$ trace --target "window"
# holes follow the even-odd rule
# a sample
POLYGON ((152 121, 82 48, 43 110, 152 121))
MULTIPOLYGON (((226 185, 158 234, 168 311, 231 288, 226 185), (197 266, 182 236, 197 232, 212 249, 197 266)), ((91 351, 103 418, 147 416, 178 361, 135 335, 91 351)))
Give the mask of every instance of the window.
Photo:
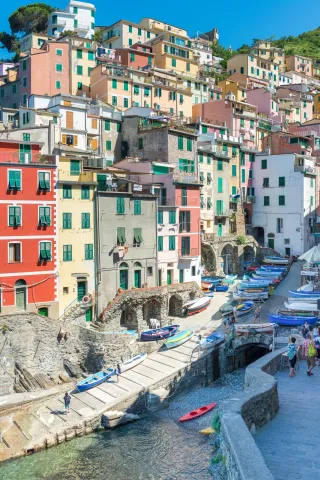
POLYGON ((236 195, 237 193, 237 187, 236 186, 232 186, 232 195, 236 195))
POLYGON ((23 141, 30 142, 30 134, 26 133, 23 133, 23 141))
POLYGON ((78 75, 83 75, 83 67, 79 65, 77 65, 77 70, 76 68, 77 74, 78 75))
POLYGON ((81 82, 77 82, 77 88, 78 90, 82 90, 83 88, 83 83, 81 82))
POLYGON ((134 228, 133 231, 133 247, 140 247, 141 244, 143 240, 142 237, 142 229, 140 228, 134 228))
POLYGON ((9 243, 9 259, 8 257, 9 263, 21 262, 21 243, 9 243))
POLYGON ((218 215, 222 215, 224 212, 224 204, 223 200, 217 200, 216 203, 216 214, 218 215))
POLYGON ((56 89, 61 89, 61 81, 56 81, 56 89))
POLYGON ((9 207, 9 226, 17 227, 22 225, 21 218, 21 207, 16 207, 18 206, 12 207, 9 207))
POLYGON ((218 179, 218 193, 223 193, 223 180, 220 176, 218 179))
MULTIPOLYGON (((91 72, 93 69, 93 67, 88 67, 88 77, 90 77, 91 72)), ((90 89, 90 84, 89 87, 90 89)))
POLYGON ((190 237, 182 237, 181 242, 181 254, 184 255, 190 255, 190 237))
POLYGON ((147 36, 148 40, 150 37, 150 33, 151 32, 147 31, 147 36))
POLYGON ((15 94, 16 94, 17 88, 16 89, 16 84, 12 85, 12 93, 15 94))
POLYGON ((88 51, 88 60, 93 61, 94 61, 95 57, 94 56, 94 52, 92 51, 88 51))
POLYGON ((171 65, 172 67, 176 67, 176 60, 177 59, 173 58, 171 60, 171 65))
POLYGON ((70 163, 70 175, 74 176, 79 175, 80 175, 80 160, 71 160, 70 163))
POLYGON ((90 213, 82 213, 81 216, 81 221, 82 229, 86 229, 90 228, 90 213))
POLYGON ((142 35, 142 31, 141 28, 138 28, 138 36, 141 36, 142 35))
POLYGON ((158 224, 163 224, 163 211, 158 211, 158 224))
MULTIPOLYGON (((21 86, 26 87, 27 87, 27 77, 23 77, 23 85, 21 86)), ((1 90, 1 97, 5 96, 4 95, 4 90, 1 90)))
POLYGON ((246 171, 243 167, 241 170, 241 180, 243 184, 246 180, 246 171))
POLYGON ((117 133, 121 133, 122 129, 122 124, 121 123, 117 123, 116 125, 116 129, 117 133))
POLYGON ((310 206, 313 206, 314 202, 314 197, 312 196, 310 196, 310 206))
POLYGON ((169 236, 169 250, 171 251, 175 250, 176 247, 175 242, 175 236, 169 236))
POLYGON ((253 170, 251 169, 249 169, 249 179, 252 179, 253 177, 253 170))
POLYGON ((124 197, 118 197, 117 200, 116 211, 117 209, 117 214, 124 214, 125 212, 125 206, 124 197))
MULTIPOLYGON (((22 102, 23 106, 26 106, 27 100, 27 94, 23 94, 23 97, 22 102)), ((23 116, 25 115, 27 114, 23 114, 23 116)), ((22 123, 26 123, 28 122, 24 122, 22 123)))
POLYGON ((270 198, 271 197, 267 196, 262 197, 264 198, 264 206, 270 206, 270 198))
POLYGON ((261 169, 267 169, 267 159, 263 159, 265 160, 261 160, 261 169))
POLYGON ((245 154, 246 153, 242 152, 240 154, 240 165, 243 166, 245 165, 246 159, 245 154))
POLYGON ((112 104, 113 106, 117 106, 117 97, 116 96, 112 96, 112 104))
POLYGON ((92 260, 93 258, 93 244, 85 244, 85 260, 92 260))
POLYGON ((74 14, 78 14, 78 7, 73 7, 73 12, 74 14))
POLYGON ((51 208, 49 207, 39 207, 39 217, 38 222, 40 226, 50 226, 51 224, 51 208))
POLYGON ((179 231, 180 233, 185 232, 190 232, 190 211, 180 211, 179 214, 179 231))
POLYGON ((21 180, 22 174, 20 170, 9 170, 8 173, 8 189, 11 190, 21 190, 21 180))
POLYGON ((27 60, 23 60, 22 65, 22 69, 25 70, 27 69, 27 60))
POLYGON ((72 227, 72 214, 70 213, 63 213, 63 229, 71 229, 72 227))
POLYGON ((184 148, 184 137, 182 136, 178 136, 178 148, 179 150, 183 150, 184 148))
POLYGON ((117 227, 117 244, 118 246, 122 246, 126 243, 125 228, 126 227, 117 227))
POLYGON ((251 153, 249 155, 249 162, 251 163, 255 162, 255 155, 251 153))
POLYGON ((203 163, 203 153, 199 153, 199 163, 203 163))
POLYGON ((128 39, 128 42, 129 46, 132 46, 133 42, 132 43, 132 39, 128 39))
POLYGON ((192 151, 192 139, 188 138, 187 139, 187 151, 192 151))
POLYGON ((90 186, 86 185, 82 185, 81 188, 81 198, 84 199, 90 199, 90 186))
POLYGON ((78 59, 82 59, 82 50, 81 49, 77 49, 77 57, 78 59))
POLYGON ((132 33, 132 27, 130 24, 128 27, 128 32, 131 33, 132 33))
POLYGON ((212 181, 212 179, 211 172, 207 172, 207 184, 210 185, 211 185, 212 181))
POLYGON ((106 120, 105 119, 104 126, 104 130, 106 131, 110 131, 110 121, 106 120))
POLYGON ((159 253, 161 251, 163 251, 163 236, 158 236, 158 249, 159 253))
POLYGON ((141 200, 134 200, 134 215, 141 215, 141 200))
POLYGON ((192 266, 191 269, 191 276, 196 276, 196 266, 192 266))
POLYGON ((63 261, 72 261, 72 245, 63 245, 63 261))
POLYGON ((129 104, 129 102, 128 98, 124 98, 124 106, 123 104, 124 108, 128 108, 129 104))
POLYGON ((169 224, 176 224, 176 211, 169 211, 169 224))
POLYGON ((285 204, 285 197, 284 195, 280 195, 279 198, 279 206, 284 206, 285 204))
POLYGON ((128 91, 129 90, 129 86, 128 81, 124 81, 123 83, 124 89, 124 91, 128 91))
POLYGON ((50 190, 50 172, 39 172, 38 175, 38 190, 46 191, 50 190))
POLYGON ((219 171, 223 171, 223 162, 222 160, 218 160, 217 163, 217 170, 219 171))
POLYGON ((232 176, 235 177, 237 176, 237 167, 236 165, 232 165, 232 176))
POLYGON ((63 67, 62 64, 56 64, 56 72, 62 73, 61 72, 63 71, 63 67))
POLYGON ((181 202, 182 200, 182 206, 187 206, 187 189, 183 188, 182 187, 181 193, 182 191, 182 197, 181 202))
POLYGON ((111 151, 112 149, 112 143, 109 139, 107 142, 106 140, 106 149, 107 151, 111 151))
POLYGON ((180 157, 179 162, 179 171, 194 173, 195 171, 195 164, 194 160, 182 159, 180 157))
POLYGON ((279 187, 284 187, 285 185, 285 177, 279 177, 279 187))
POLYGON ((63 51, 60 49, 56 49, 56 55, 61 56, 63 55, 63 51))
POLYGON ((141 138, 138 138, 138 149, 140 150, 144 148, 143 145, 143 138, 139 137, 141 138))
POLYGON ((134 85, 134 93, 135 95, 139 95, 140 91, 140 89, 139 85, 134 85))
POLYGON ((263 187, 268 188, 269 186, 269 178, 263 178, 263 187))
POLYGON ((117 79, 112 79, 112 87, 113 89, 117 89, 117 85, 118 87, 117 83, 117 79))
POLYGON ((46 260, 44 261, 50 260, 52 259, 51 248, 51 242, 40 242, 40 259, 41 261, 46 260))
POLYGON ((283 231, 283 218, 277 218, 277 223, 276 232, 278 233, 282 233, 283 231))
POLYGON ((245 127, 245 119, 244 118, 240 118, 240 127, 245 127))
POLYGON ((63 197, 64 199, 68 199, 72 198, 72 185, 65 185, 64 183, 63 188, 63 197))

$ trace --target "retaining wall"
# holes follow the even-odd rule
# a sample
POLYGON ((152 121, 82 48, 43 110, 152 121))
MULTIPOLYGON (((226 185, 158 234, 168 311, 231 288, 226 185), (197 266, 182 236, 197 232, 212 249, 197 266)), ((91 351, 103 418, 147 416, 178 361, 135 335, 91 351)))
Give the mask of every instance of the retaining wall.
POLYGON ((221 446, 226 465, 226 480, 270 480, 274 478, 267 467, 260 451, 256 444, 252 435, 256 430, 271 420, 276 414, 279 408, 277 382, 272 375, 279 370, 281 356, 285 349, 281 349, 268 354, 247 367, 245 378, 245 391, 236 398, 232 398, 222 403, 220 407, 221 431, 221 446))

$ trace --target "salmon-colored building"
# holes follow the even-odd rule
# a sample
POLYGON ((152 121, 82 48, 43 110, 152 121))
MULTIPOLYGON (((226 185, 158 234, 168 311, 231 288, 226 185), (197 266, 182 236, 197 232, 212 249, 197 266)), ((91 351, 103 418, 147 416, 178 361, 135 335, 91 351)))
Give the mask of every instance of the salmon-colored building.
POLYGON ((152 52, 152 47, 147 45, 136 44, 128 48, 116 49, 116 54, 120 56, 121 64, 124 66, 131 67, 137 69, 143 69, 152 68, 154 65, 154 55, 152 52))
POLYGON ((24 134, 24 138, 20 141, 12 141, 0 142, 0 216, 1 220, 0 247, 0 313, 13 313, 17 311, 29 311, 52 317, 57 316, 57 287, 56 230, 56 203, 55 184, 57 180, 55 156, 41 155, 42 144, 30 141, 28 134, 24 134))

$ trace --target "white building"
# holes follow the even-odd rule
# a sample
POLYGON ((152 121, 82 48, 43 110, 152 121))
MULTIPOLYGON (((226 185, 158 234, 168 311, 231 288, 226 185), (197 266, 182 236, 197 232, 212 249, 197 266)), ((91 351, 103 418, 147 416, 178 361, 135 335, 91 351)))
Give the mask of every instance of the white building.
POLYGON ((65 31, 71 31, 76 32, 78 36, 90 39, 94 39, 95 17, 96 7, 92 4, 71 0, 65 11, 54 11, 50 14, 48 24, 48 35, 58 37, 65 31))
POLYGON ((317 201, 316 190, 316 171, 314 157, 292 154, 269 155, 257 154, 253 168, 253 185, 255 189, 256 201, 253 205, 252 227, 257 240, 263 245, 274 249, 282 255, 300 255, 315 245, 314 229, 316 221, 316 205, 317 201))

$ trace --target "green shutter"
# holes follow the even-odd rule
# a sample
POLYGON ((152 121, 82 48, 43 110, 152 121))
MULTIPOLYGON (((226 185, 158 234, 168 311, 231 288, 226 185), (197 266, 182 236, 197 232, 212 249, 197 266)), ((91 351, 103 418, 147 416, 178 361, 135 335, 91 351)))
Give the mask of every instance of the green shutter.
POLYGON ((280 195, 279 198, 279 206, 284 206, 285 204, 285 197, 284 195, 280 195))
POLYGON ((78 59, 82 59, 82 50, 81 49, 77 49, 77 57, 78 59))
POLYGON ((134 244, 138 244, 142 243, 142 229, 140 228, 134 228, 133 231, 133 240, 134 244))
POLYGON ((93 258, 93 244, 85 244, 85 260, 92 260, 93 258))
POLYGON ((122 124, 120 123, 118 123, 116 124, 117 128, 116 126, 117 133, 121 133, 122 129, 122 124))
POLYGON ((125 212, 125 206, 124 197, 118 197, 117 200, 117 214, 124 214, 125 212))
POLYGON ((83 75, 83 67, 79 65, 77 65, 77 75, 83 75))
POLYGON ((158 224, 163 224, 163 211, 158 211, 158 224))
POLYGON ((117 85, 118 87, 117 83, 117 79, 112 79, 112 88, 117 89, 117 85))
POLYGON ((235 177, 237 176, 237 167, 236 165, 232 165, 232 176, 235 177))
POLYGON ((129 86, 128 81, 124 81, 124 85, 123 83, 124 87, 124 91, 128 91, 129 90, 129 86))
POLYGON ((242 183, 244 183, 246 179, 246 172, 244 168, 242 169, 241 170, 241 179, 242 183))
POLYGON ((134 200, 134 215, 141 215, 141 200, 134 200))
POLYGON ((267 169, 267 159, 263 159, 265 160, 261 160, 261 169, 267 169))
POLYGON ((219 171, 223 171, 223 162, 222 160, 218 160, 217 163, 217 170, 219 171))
POLYGON ((106 143, 106 149, 107 151, 111 151, 112 149, 112 142, 109 140, 107 140, 106 143))
POLYGON ((83 213, 81 214, 82 222, 82 227, 83 229, 87 229, 90 228, 90 213, 83 213))
POLYGON ((264 206, 269 206, 270 204, 269 196, 264 196, 264 206))
POLYGON ((176 211, 169 211, 169 224, 176 224, 176 211))
POLYGON ((86 185, 82 185, 81 190, 81 198, 84 199, 89 199, 90 197, 90 186, 86 185))
POLYGON ((279 177, 279 187, 284 187, 285 185, 285 177, 279 177))
POLYGON ((160 236, 158 238, 158 251, 163 251, 163 238, 164 237, 160 236))
POLYGON ((117 227, 117 244, 120 245, 124 245, 122 244, 126 243, 125 228, 126 227, 117 227))
POLYGON ((175 236, 169 236, 169 250, 175 250, 176 246, 175 248, 175 236))
POLYGON ((183 150, 184 148, 184 144, 183 146, 184 140, 183 136, 178 136, 178 148, 179 150, 183 150))
POLYGON ((105 132, 106 131, 110 131, 111 127, 110 126, 110 122, 109 120, 105 120, 104 125, 105 132))
POLYGON ((187 151, 192 151, 192 139, 188 138, 187 139, 187 151))
POLYGON ((218 193, 223 193, 223 180, 220 176, 218 179, 218 193))
POLYGON ((80 161, 78 160, 71 160, 70 163, 70 175, 80 175, 80 161))
POLYGON ((237 193, 237 187, 236 186, 232 186, 232 195, 236 195, 237 193))
POLYGON ((9 226, 21 226, 21 207, 9 207, 9 226))
POLYGON ((63 245, 63 261, 72 261, 72 245, 63 245))
POLYGON ((12 190, 21 190, 21 172, 17 170, 9 170, 9 189, 12 190))
POLYGON ((63 185, 63 198, 68 199, 72 198, 72 186, 70 185, 63 185))
POLYGON ((63 213, 63 229, 71 229, 72 227, 72 214, 70 213, 63 213))

